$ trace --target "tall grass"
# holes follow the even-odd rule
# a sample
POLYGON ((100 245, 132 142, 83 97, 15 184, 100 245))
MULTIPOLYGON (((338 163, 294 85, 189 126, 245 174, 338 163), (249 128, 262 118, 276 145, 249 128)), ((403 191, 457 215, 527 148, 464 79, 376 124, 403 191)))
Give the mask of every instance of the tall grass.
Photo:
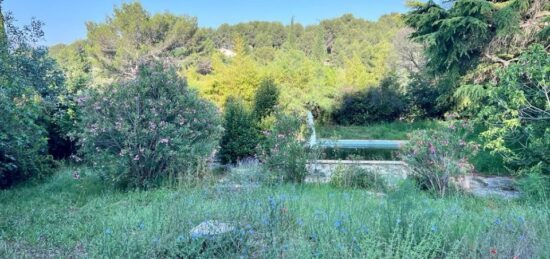
POLYGON ((208 186, 179 189, 164 188, 147 191, 121 192, 103 187, 98 179, 82 170, 80 179, 73 179, 71 169, 65 169, 45 184, 21 187, 0 192, 0 257, 142 257, 209 257, 232 258, 236 257, 283 258, 364 258, 391 257, 420 258, 476 258, 480 257, 525 258, 550 256, 550 214, 547 206, 535 205, 520 201, 483 200, 465 196, 453 196, 437 200, 418 190, 409 182, 402 183, 399 188, 382 197, 374 196, 368 191, 333 188, 329 186, 291 185, 245 189, 238 191, 208 186), (217 220, 232 224, 237 228, 234 232, 215 240, 195 239, 188 233, 193 227, 206 220, 217 220))

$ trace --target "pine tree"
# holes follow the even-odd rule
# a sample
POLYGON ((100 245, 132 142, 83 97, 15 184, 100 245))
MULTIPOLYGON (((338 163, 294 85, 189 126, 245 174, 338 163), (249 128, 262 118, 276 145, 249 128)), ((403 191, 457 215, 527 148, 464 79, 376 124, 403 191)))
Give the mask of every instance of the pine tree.
POLYGON ((256 118, 260 120, 270 115, 275 111, 275 107, 278 103, 279 95, 279 90, 272 79, 265 79, 261 84, 256 93, 254 103, 254 114, 256 118))
POLYGON ((220 157, 223 163, 235 163, 244 158, 254 155, 258 140, 258 134, 255 121, 251 112, 248 111, 242 101, 231 97, 227 101, 225 106, 224 123, 224 134, 222 137, 220 144, 220 157))

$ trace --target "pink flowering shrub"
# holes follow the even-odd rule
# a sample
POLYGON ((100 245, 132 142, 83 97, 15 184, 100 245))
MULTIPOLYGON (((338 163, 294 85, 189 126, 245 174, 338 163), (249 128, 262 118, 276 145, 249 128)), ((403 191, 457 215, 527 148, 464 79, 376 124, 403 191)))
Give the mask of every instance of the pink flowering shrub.
POLYGON ((264 167, 264 173, 268 174, 266 178, 270 181, 283 182, 293 182, 300 183, 304 181, 307 174, 306 165, 309 158, 312 153, 306 140, 308 132, 306 127, 304 127, 304 122, 298 115, 286 115, 280 112, 276 112, 275 115, 276 120, 273 126, 269 129, 262 132, 264 139, 259 147, 259 155, 264 167))
POLYGON ((474 168, 468 160, 477 150, 477 145, 465 141, 466 134, 470 130, 470 126, 465 122, 458 121, 449 125, 445 130, 422 130, 416 131, 409 135, 409 140, 408 144, 404 146, 400 153, 401 159, 406 162, 412 171, 414 176, 422 187, 433 191, 442 196, 448 192, 450 178, 467 174, 473 172, 474 168))
POLYGON ((92 92, 80 99, 83 110, 80 137, 80 151, 86 160, 108 181, 124 187, 149 187, 157 185, 163 180, 191 173, 211 155, 218 142, 221 132, 220 119, 214 105, 198 97, 196 93, 188 88, 185 80, 179 78, 173 70, 168 69, 166 73, 161 65, 149 67, 142 67, 135 79, 110 85, 103 89, 92 92))

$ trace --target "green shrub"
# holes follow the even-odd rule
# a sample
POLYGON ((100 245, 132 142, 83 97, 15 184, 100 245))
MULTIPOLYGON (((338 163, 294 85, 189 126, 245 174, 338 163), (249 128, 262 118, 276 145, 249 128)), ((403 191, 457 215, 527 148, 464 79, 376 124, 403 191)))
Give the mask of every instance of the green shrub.
POLYGON ((265 139, 261 145, 260 156, 266 172, 270 174, 271 180, 281 182, 295 182, 300 183, 304 181, 307 173, 306 164, 311 153, 306 140, 307 129, 299 116, 293 115, 286 115, 278 111, 275 115, 276 120, 271 129, 263 132, 265 139))
POLYGON ((220 157, 223 163, 235 163, 242 159, 249 157, 254 156, 258 141, 258 130, 256 126, 256 122, 253 115, 245 106, 241 100, 229 98, 225 104, 224 123, 223 122, 224 133, 220 143, 220 157))
POLYGON ((15 18, 8 14, 5 19, 0 9, 0 188, 9 187, 18 182, 34 177, 38 178, 50 174, 54 163, 48 152, 48 134, 53 135, 49 124, 52 114, 56 112, 60 89, 63 83, 63 76, 57 68, 55 63, 48 55, 47 49, 36 45, 44 34, 41 28, 42 23, 35 20, 28 26, 19 27, 14 24, 15 18))
POLYGON ((525 197, 529 200, 536 202, 548 203, 550 196, 550 176, 542 174, 541 167, 542 163, 538 166, 534 167, 531 172, 527 174, 522 178, 518 181, 518 185, 521 191, 525 197))
POLYGON ((406 87, 406 96, 409 109, 409 116, 416 118, 442 118, 446 112, 447 112, 452 108, 453 103, 445 99, 448 89, 453 84, 444 78, 435 80, 428 75, 418 73, 413 75, 411 80, 406 87))
POLYGON ((8 187, 20 181, 33 177, 39 177, 49 175, 53 165, 53 161, 47 153, 47 139, 46 129, 37 123, 41 108, 39 104, 23 97, 19 98, 0 88, 0 130, 0 189, 8 187))
POLYGON ((397 119, 404 115, 406 111, 406 105, 404 96, 399 91, 399 85, 396 77, 390 76, 382 81, 380 87, 374 87, 358 92, 348 93, 343 96, 339 107, 336 108, 332 115, 334 121, 339 124, 350 125, 365 125, 375 122, 388 121, 392 121, 397 119))
POLYGON ((331 184, 338 187, 346 187, 357 188, 370 189, 378 191, 383 191, 387 189, 387 185, 386 181, 382 176, 377 173, 370 170, 365 169, 355 165, 347 166, 343 165, 339 165, 333 173, 331 177, 331 184))
POLYGON ((462 87, 457 91, 456 96, 466 100, 472 113, 476 114, 477 120, 487 129, 480 134, 484 140, 485 147, 497 154, 501 155, 508 166, 522 173, 527 173, 537 166, 543 174, 550 175, 550 115, 550 100, 548 96, 550 75, 550 54, 542 45, 534 44, 519 56, 516 62, 497 71, 497 79, 484 85, 467 85, 462 87))
POLYGON ((460 121, 449 125, 448 129, 436 130, 421 130, 411 133, 409 141, 402 149, 400 155, 402 160, 407 163, 421 187, 433 191, 442 196, 446 194, 449 188, 450 178, 466 174, 473 171, 473 167, 469 162, 468 157, 475 153, 477 146, 466 142, 465 137, 469 124, 460 121))
POLYGON ((161 64, 149 67, 141 67, 135 79, 110 85, 105 88, 83 97, 83 112, 80 137, 80 151, 93 166, 108 181, 124 187, 149 187, 157 185, 164 179, 172 179, 183 174, 193 172, 210 155, 217 144, 221 131, 220 120, 213 105, 199 98, 197 94, 189 89, 185 81, 179 78, 171 68, 167 73, 161 64))
POLYGON ((265 79, 260 85, 256 93, 254 101, 254 114, 256 118, 260 120, 272 114, 274 111, 279 100, 279 90, 275 84, 272 79, 265 79))

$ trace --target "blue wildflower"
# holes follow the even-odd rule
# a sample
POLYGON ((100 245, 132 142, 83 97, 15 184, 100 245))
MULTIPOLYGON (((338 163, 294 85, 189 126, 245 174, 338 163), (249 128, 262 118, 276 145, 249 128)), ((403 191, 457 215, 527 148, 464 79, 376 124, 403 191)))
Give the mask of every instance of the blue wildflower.
POLYGON ((282 249, 283 251, 287 251, 289 247, 288 244, 283 244, 282 249))
POLYGON ((494 222, 495 225, 500 225, 502 222, 500 218, 496 218, 494 222))
POLYGON ((433 225, 432 224, 431 231, 434 233, 438 231, 438 230, 437 226, 433 225))
POLYGON ((336 220, 334 223, 334 225, 336 228, 340 228, 342 226, 342 222, 340 220, 336 220))
POLYGON ((315 242, 318 241, 318 237, 316 233, 312 233, 310 236, 310 239, 315 242))
POLYGON ((265 225, 269 225, 270 222, 268 218, 264 217, 262 220, 262 224, 265 225))
POLYGON ((154 244, 158 244, 160 242, 160 238, 158 237, 154 237, 152 240, 152 241, 154 244))
POLYGON ((362 225, 357 231, 359 233, 365 234, 365 235, 369 233, 369 230, 366 226, 362 225))
POLYGON ((271 208, 271 209, 275 209, 277 205, 276 201, 275 200, 272 196, 269 196, 268 199, 269 204, 271 208))
POLYGON ((399 225, 401 223, 401 219, 399 218, 397 218, 396 221, 396 225, 399 225))
POLYGON ((104 233, 106 235, 111 235, 112 233, 112 229, 110 228, 105 228, 104 233))
POLYGON ((519 222, 521 223, 525 223, 525 218, 523 216, 519 216, 518 219, 519 222))
POLYGON ((177 237, 177 241, 179 242, 183 242, 185 239, 184 235, 180 235, 177 237))
POLYGON ((342 221, 338 220, 336 221, 335 221, 334 225, 337 230, 341 232, 346 233, 347 231, 347 230, 343 225, 342 221))
POLYGON ((301 228, 304 224, 304 221, 302 219, 298 219, 297 222, 297 223, 301 228))
POLYGON ((138 229, 141 230, 143 230, 145 227, 144 223, 142 222, 138 225, 138 229))

